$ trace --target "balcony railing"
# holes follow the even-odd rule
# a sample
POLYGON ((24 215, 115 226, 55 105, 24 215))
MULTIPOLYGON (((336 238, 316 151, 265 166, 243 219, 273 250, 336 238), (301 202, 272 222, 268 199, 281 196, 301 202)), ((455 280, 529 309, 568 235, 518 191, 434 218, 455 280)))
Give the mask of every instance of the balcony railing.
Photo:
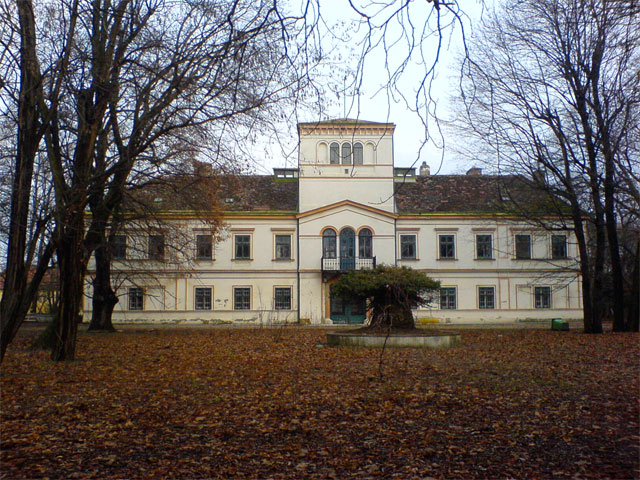
POLYGON ((361 257, 340 257, 328 258, 322 257, 322 272, 337 272, 354 270, 371 269, 376 267, 376 257, 365 258, 361 257))

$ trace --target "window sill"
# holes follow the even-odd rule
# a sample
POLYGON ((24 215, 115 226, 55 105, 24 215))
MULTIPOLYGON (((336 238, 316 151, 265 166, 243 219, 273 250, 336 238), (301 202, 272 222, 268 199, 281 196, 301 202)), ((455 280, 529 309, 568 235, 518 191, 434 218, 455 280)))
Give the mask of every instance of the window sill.
POLYGON ((480 261, 494 261, 497 259, 493 258, 488 258, 489 257, 485 258, 476 258, 473 260, 480 261))
POLYGON ((441 261, 445 261, 447 262, 456 261, 459 259, 455 258, 451 258, 445 257, 447 258, 439 258, 436 260, 441 261))
POLYGON ((403 261, 419 261, 419 258, 401 258, 398 260, 403 261))
POLYGON ((235 261, 246 262, 253 261, 253 258, 233 258, 230 260, 235 261))
POLYGON ((271 260, 274 262, 292 262, 295 260, 292 258, 275 258, 271 260))
POLYGON ((196 261, 199 262, 212 262, 216 260, 213 258, 202 257, 200 258, 196 258, 196 261))

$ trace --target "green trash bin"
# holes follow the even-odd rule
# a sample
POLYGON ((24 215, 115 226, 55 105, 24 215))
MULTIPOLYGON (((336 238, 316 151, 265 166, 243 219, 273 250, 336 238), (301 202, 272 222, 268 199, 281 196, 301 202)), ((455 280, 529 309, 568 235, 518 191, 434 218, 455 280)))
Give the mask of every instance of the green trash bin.
POLYGON ((568 331, 569 329, 569 323, 560 318, 554 318, 556 319, 552 319, 551 329, 555 331, 568 331))

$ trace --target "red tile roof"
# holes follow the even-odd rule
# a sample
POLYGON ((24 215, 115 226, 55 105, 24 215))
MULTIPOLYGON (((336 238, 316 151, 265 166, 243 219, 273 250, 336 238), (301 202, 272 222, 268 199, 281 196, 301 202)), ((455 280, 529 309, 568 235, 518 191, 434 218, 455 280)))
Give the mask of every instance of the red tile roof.
POLYGON ((397 213, 413 214, 428 213, 509 213, 527 206, 534 210, 540 210, 541 205, 549 200, 549 194, 535 188, 534 184, 523 177, 518 176, 464 175, 439 175, 419 177, 415 182, 395 183, 397 213))

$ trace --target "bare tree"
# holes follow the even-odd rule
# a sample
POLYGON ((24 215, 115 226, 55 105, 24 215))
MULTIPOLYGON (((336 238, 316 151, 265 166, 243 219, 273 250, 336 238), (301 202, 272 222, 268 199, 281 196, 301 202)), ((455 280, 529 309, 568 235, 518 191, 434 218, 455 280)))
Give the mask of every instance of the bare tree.
MULTIPOLYGON (((87 263, 92 252, 102 243, 108 222, 122 201, 123 191, 132 172, 155 167, 176 139, 216 122, 219 129, 234 128, 257 121, 256 111, 276 105, 290 94, 304 89, 305 70, 299 75, 298 42, 304 42, 306 27, 271 3, 199 1, 187 3, 150 0, 88 1, 51 0, 34 7, 30 0, 17 1, 21 25, 7 23, 26 46, 9 61, 7 70, 22 72, 24 94, 17 102, 26 117, 21 131, 32 136, 18 142, 18 162, 34 157, 32 152, 22 152, 20 148, 38 148, 43 138, 55 193, 54 238, 60 272, 60 310, 52 356, 53 360, 73 359, 80 302, 87 263), (93 213, 87 225, 85 214, 88 206, 93 213), (292 38, 295 28, 301 29, 300 35, 292 38)), ((32 159, 24 172, 15 176, 21 183, 14 194, 28 202, 32 159)), ((22 265, 23 251, 17 250, 8 259, 10 277, 25 277, 20 269, 14 276, 15 265, 22 265)), ((20 202, 16 202, 11 226, 27 223, 19 219, 28 214, 20 202)), ((3 324, 10 323, 14 332, 24 316, 17 312, 8 322, 3 312, 3 324)))
MULTIPOLYGON (((289 118, 275 107, 295 92, 294 108, 300 98, 322 98, 323 90, 316 84, 309 94, 305 89, 318 61, 323 60, 323 36, 319 1, 303 1, 299 15, 290 15, 280 2, 201 0, 190 2, 168 2, 160 0, 46 0, 34 6, 32 0, 3 1, 3 43, 9 53, 0 58, 5 77, 25 76, 19 83, 25 94, 8 102, 22 113, 20 131, 31 136, 18 142, 16 164, 25 166, 14 191, 19 198, 29 198, 31 154, 24 146, 45 150, 55 197, 55 209, 50 229, 53 233, 45 253, 56 251, 60 272, 60 310, 52 356, 54 360, 73 359, 83 280, 90 255, 106 241, 110 220, 118 210, 129 177, 140 171, 154 168, 175 142, 211 132, 211 124, 221 133, 256 132, 257 126, 274 124, 273 118, 289 118), (19 38, 23 49, 15 48, 19 38), (92 217, 84 218, 88 207, 92 217)), ((443 27, 460 20, 459 3, 431 0, 418 18, 408 2, 392 2, 382 9, 368 11, 350 2, 366 27, 360 62, 355 68, 355 89, 365 74, 364 60, 375 47, 386 52, 389 95, 401 94, 399 83, 411 58, 426 65, 419 82, 411 109, 423 113, 424 128, 431 103, 428 84, 441 49, 443 27), (394 45, 405 44, 407 61, 391 67, 394 45), (437 53, 426 62, 423 47, 435 32, 437 53)), ((18 264, 24 264, 24 242, 19 238, 10 244, 7 271, 17 278, 11 298, 23 298, 24 268, 12 273, 18 264)), ((24 316, 19 309, 9 308, 11 300, 2 301, 3 353, 24 316)), ((26 225, 20 218, 24 209, 17 200, 10 225, 26 225)))
POLYGON ((475 145, 483 145, 482 153, 502 172, 527 174, 546 192, 551 192, 570 206, 565 212, 572 223, 580 252, 585 331, 595 333, 602 331, 606 261, 610 261, 613 299, 614 331, 628 328, 624 319, 625 301, 618 235, 620 199, 624 189, 633 195, 638 169, 637 146, 634 151, 632 138, 637 135, 640 98, 640 77, 634 67, 640 60, 640 29, 638 5, 633 1, 581 0, 544 2, 539 0, 513 0, 505 3, 500 10, 489 15, 470 49, 473 60, 465 63, 461 94, 465 109, 464 132, 476 140, 475 145))
POLYGON ((201 232, 209 234, 213 240, 218 237, 222 218, 217 191, 223 178, 212 165, 188 161, 174 165, 170 161, 163 164, 163 176, 158 173, 152 176, 144 175, 133 179, 124 193, 123 202, 100 231, 101 239, 94 252, 95 270, 90 281, 92 285, 92 313, 89 330, 115 331, 112 322, 112 313, 119 300, 112 284, 114 280, 120 283, 125 279, 134 283, 141 281, 149 282, 158 281, 153 271, 144 273, 144 267, 137 263, 135 270, 140 273, 132 276, 124 275, 120 264, 129 262, 127 256, 135 258, 149 258, 148 246, 143 241, 133 245, 126 242, 127 234, 132 231, 145 232, 151 235, 159 235, 164 239, 162 256, 150 263, 152 268, 183 270, 192 267, 196 254, 189 231, 184 228, 184 224, 165 217, 166 211, 180 209, 198 223, 201 232), (124 247, 118 244, 117 239, 125 239, 124 252, 119 252, 117 260, 119 264, 115 280, 111 273, 115 249, 124 247))
MULTIPOLYGON (((42 79, 36 44, 36 26, 33 8, 29 0, 16 1, 15 7, 4 4, 1 11, 4 25, 10 25, 9 16, 17 14, 19 20, 13 29, 3 29, 2 43, 5 48, 1 58, 3 65, 19 63, 19 69, 14 70, 12 75, 4 74, 3 89, 3 109, 9 116, 13 105, 18 113, 14 123, 17 131, 13 179, 11 193, 10 221, 7 246, 7 267, 5 271, 3 296, 0 302, 0 362, 4 356, 7 346, 14 337, 37 291, 38 286, 45 273, 54 250, 54 244, 52 240, 41 250, 36 269, 29 282, 29 275, 41 234, 45 228, 42 217, 38 219, 34 234, 27 240, 31 215, 32 189, 34 178, 34 167, 42 139, 46 131, 42 113, 42 79), (15 47, 15 41, 20 39, 19 51, 15 47)), ((2 126, 10 128, 11 122, 4 121, 2 126)))

